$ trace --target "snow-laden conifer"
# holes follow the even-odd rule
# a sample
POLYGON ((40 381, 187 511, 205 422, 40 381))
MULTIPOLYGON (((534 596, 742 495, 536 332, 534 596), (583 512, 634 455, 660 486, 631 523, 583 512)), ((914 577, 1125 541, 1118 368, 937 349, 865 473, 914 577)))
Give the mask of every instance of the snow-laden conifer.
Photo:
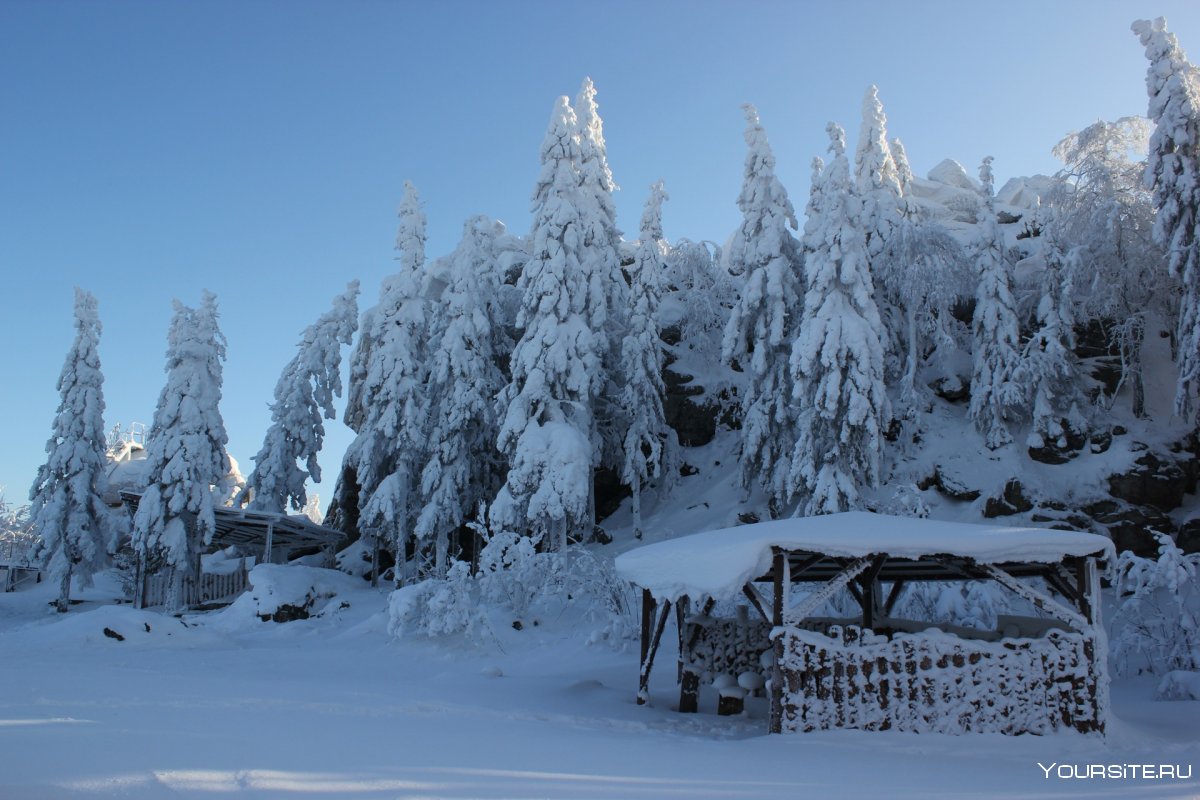
POLYGON ((1011 271, 994 208, 993 176, 990 156, 983 160, 980 170, 982 196, 977 219, 977 231, 973 252, 978 278, 973 322, 973 369, 969 415, 984 438, 987 448, 995 449, 1013 441, 1006 421, 1018 415, 1023 405, 1023 395, 1013 376, 1019 364, 1019 325, 1011 288, 1011 271))
POLYGON ((496 447, 498 428, 495 399, 505 382, 498 365, 502 355, 507 355, 509 343, 498 303, 499 274, 494 249, 496 239, 504 234, 503 224, 478 215, 465 221, 462 240, 450 257, 436 315, 430 316, 430 370, 427 387, 429 432, 427 439, 429 456, 421 472, 421 510, 414 528, 418 539, 435 541, 435 573, 440 577, 447 575, 450 535, 462 525, 480 502, 493 498, 498 487, 499 459, 496 447))
POLYGON ((342 395, 341 348, 350 344, 358 323, 357 299, 360 283, 352 280, 344 293, 334 299, 332 308, 302 332, 296 354, 284 368, 276 385, 271 410, 271 421, 261 449, 254 459, 256 467, 246 482, 251 494, 250 509, 285 513, 290 502, 292 510, 301 511, 307 504, 305 481, 321 482, 321 471, 317 458, 323 443, 325 432, 323 419, 336 419, 333 398, 342 395))
POLYGON ((662 402, 665 389, 662 379, 663 349, 657 317, 662 290, 661 279, 667 249, 662 230, 662 204, 668 197, 661 181, 652 185, 641 222, 640 238, 633 263, 629 320, 621 350, 621 361, 626 371, 620 406, 626 429, 621 479, 631 488, 634 536, 641 538, 641 491, 651 480, 658 480, 660 488, 668 489, 678 469, 676 456, 677 440, 675 432, 667 425, 662 402))
POLYGON ((795 309, 799 308, 804 290, 802 249, 790 230, 798 227, 793 207, 775 172, 775 159, 755 106, 743 105, 746 121, 744 136, 747 146, 743 185, 737 201, 744 219, 729 244, 728 262, 732 272, 745 276, 745 286, 725 329, 722 351, 725 362, 737 362, 747 376, 747 387, 742 399, 742 482, 748 489, 753 482, 759 482, 770 499, 772 514, 777 514, 786 494, 786 483, 795 436, 795 412, 790 398, 789 355, 795 332, 795 309))
POLYGON ((419 274, 424 266, 427 222, 416 187, 409 181, 405 181, 403 195, 398 211, 399 222, 395 242, 399 269, 397 274, 386 278, 381 286, 379 303, 363 312, 358 341, 351 355, 346 409, 343 416, 347 425, 357 433, 367 421, 374 392, 378 390, 378 374, 373 368, 374 351, 386 322, 379 318, 388 296, 394 289, 402 291, 408 286, 404 280, 397 280, 399 276, 419 274))
POLYGON ((813 188, 817 196, 809 206, 816 212, 805 224, 807 290, 799 329, 790 354, 795 398, 799 406, 798 433, 787 487, 789 495, 800 495, 798 513, 804 516, 845 511, 860 507, 860 489, 878 484, 882 446, 882 428, 890 413, 884 383, 881 326, 860 217, 862 204, 851 182, 842 127, 829 124, 831 161, 813 188))
POLYGON ((71 582, 73 575, 87 585, 94 573, 105 567, 115 525, 102 499, 106 478, 103 379, 97 350, 101 329, 95 296, 76 287, 74 306, 75 337, 56 384, 61 399, 52 426, 52 433, 46 445, 47 461, 40 467, 30 493, 29 515, 32 531, 38 538, 35 553, 46 567, 48 580, 58 585, 57 610, 62 613, 69 609, 71 582))
POLYGON ((1043 270, 1041 276, 1040 297, 1036 314, 1037 328, 1025 346, 1015 378, 1027 394, 1032 422, 1027 444, 1031 448, 1055 447, 1066 449, 1068 433, 1082 432, 1086 424, 1081 410, 1084 400, 1080 385, 1080 375, 1074 349, 1074 281, 1081 269, 1079 249, 1064 254, 1053 221, 1047 220, 1041 224, 1040 248, 1043 270))
POLYGON ((904 282, 902 274, 907 265, 890 256, 894 253, 888 246, 900 221, 902 202, 902 189, 899 172, 887 137, 886 118, 876 87, 872 85, 867 90, 863 98, 861 127, 855 155, 855 188, 861 202, 860 226, 863 233, 869 266, 878 294, 876 300, 884 327, 883 339, 889 380, 900 373, 905 337, 903 311, 898 293, 890 290, 904 282))
POLYGON ((218 326, 218 314, 215 295, 206 291, 198 308, 192 309, 176 300, 168 335, 166 362, 167 382, 159 397, 146 450, 147 483, 134 518, 133 546, 144 564, 151 555, 160 556, 172 570, 172 588, 169 604, 177 609, 183 604, 182 581, 185 574, 198 579, 201 549, 210 542, 215 531, 213 487, 221 483, 232 469, 226 449, 228 438, 219 408, 226 341, 218 326))
POLYGON ((1157 215, 1154 230, 1155 237, 1167 253, 1169 269, 1182 285, 1177 332, 1179 374, 1174 405, 1176 415, 1187 418, 1196 413, 1194 421, 1200 426, 1200 407, 1195 399, 1200 389, 1200 71, 1188 61, 1175 36, 1166 29, 1166 20, 1160 17, 1153 21, 1140 20, 1132 24, 1150 62, 1146 80, 1149 97, 1148 117, 1157 124, 1151 138, 1145 181, 1152 188, 1157 215))
POLYGON ((890 143, 890 149, 896 169, 896 176, 900 189, 901 196, 906 196, 909 192, 912 182, 914 178, 904 145, 899 138, 891 138, 890 143))
POLYGON ((629 291, 620 264, 619 247, 622 235, 616 224, 616 210, 612 193, 618 189, 607 161, 607 151, 596 99, 596 89, 591 79, 585 76, 574 106, 577 119, 582 247, 580 257, 585 269, 599 283, 605 302, 590 309, 589 323, 598 335, 597 343, 603 366, 602 372, 596 376, 594 419, 600 458, 608 466, 617 467, 625 434, 622 416, 612 399, 619 396, 623 387, 624 366, 619 359, 629 315, 629 291))
POLYGON ((426 303, 421 291, 421 275, 425 258, 425 218, 415 186, 406 181, 397 239, 399 271, 384 280, 378 305, 371 311, 373 345, 361 387, 365 416, 360 432, 348 448, 344 463, 354 469, 359 487, 360 529, 373 551, 384 545, 397 555, 396 581, 404 580, 404 551, 417 512, 417 480, 425 449, 425 401, 427 316, 426 303))
POLYGON ((490 516, 495 525, 530 534, 553 548, 564 548, 569 530, 581 535, 591 533, 591 470, 595 451, 593 407, 605 338, 593 322, 604 317, 604 283, 584 251, 578 165, 581 161, 576 116, 565 96, 557 99, 541 150, 541 170, 533 197, 533 226, 530 236, 530 256, 517 283, 524 296, 516 324, 524 330, 510 361, 511 379, 499 397, 502 420, 497 444, 510 466, 506 480, 491 508, 490 516))

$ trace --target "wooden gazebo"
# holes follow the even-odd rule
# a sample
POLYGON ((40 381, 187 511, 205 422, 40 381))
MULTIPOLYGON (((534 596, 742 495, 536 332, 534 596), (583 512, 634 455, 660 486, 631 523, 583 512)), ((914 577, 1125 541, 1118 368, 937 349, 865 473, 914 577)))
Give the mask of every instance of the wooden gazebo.
POLYGON ((1108 705, 1105 640, 1099 617, 1097 561, 1113 556, 1109 539, 1088 533, 943 522, 854 512, 755 524, 687 536, 638 548, 617 558, 618 573, 643 589, 639 704, 649 699, 649 677, 673 608, 678 636, 679 711, 696 711, 703 683, 762 674, 770 701, 769 732, 839 728, 946 732, 1043 733, 1063 729, 1103 733, 1108 705), (1001 616, 993 632, 892 617, 903 587, 913 582, 991 580, 1023 599, 1034 616, 1001 616), (843 588, 852 595, 861 612, 848 619, 815 616, 843 588), (739 614, 713 617, 714 609, 734 606, 739 614))

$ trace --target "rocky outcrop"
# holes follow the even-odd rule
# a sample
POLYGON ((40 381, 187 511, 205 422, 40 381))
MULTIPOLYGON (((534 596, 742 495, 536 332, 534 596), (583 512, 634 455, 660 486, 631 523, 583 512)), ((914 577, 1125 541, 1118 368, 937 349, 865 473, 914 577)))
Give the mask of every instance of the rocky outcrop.
POLYGON ((1001 494, 987 499, 983 514, 987 518, 993 518, 1001 516, 1008 516, 1031 511, 1034 507, 1032 502, 1026 494, 1023 486, 1019 480, 1014 478, 1007 481, 1001 494))
POLYGON ((917 485, 922 491, 934 488, 947 497, 954 500, 970 502, 976 500, 981 494, 980 490, 971 488, 960 480, 948 474, 939 465, 932 475, 920 481, 917 485))
POLYGON ((1160 455, 1147 451, 1135 461, 1134 467, 1126 472, 1112 475, 1108 477, 1109 492, 1112 496, 1137 506, 1151 506, 1161 511, 1170 511, 1182 505, 1184 495, 1195 489, 1196 483, 1194 459, 1186 468, 1176 456, 1160 455))

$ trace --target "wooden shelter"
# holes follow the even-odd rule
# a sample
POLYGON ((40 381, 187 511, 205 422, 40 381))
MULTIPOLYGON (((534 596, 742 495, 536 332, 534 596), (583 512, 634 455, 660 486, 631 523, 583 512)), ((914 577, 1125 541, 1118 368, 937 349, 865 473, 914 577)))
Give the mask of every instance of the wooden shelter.
MULTIPOLYGON (((215 529, 211 544, 217 548, 237 546, 243 555, 255 557, 259 563, 286 564, 293 556, 323 551, 331 553, 345 538, 345 534, 335 529, 316 524, 304 516, 279 513, 250 511, 243 508, 217 507, 213 509, 215 529)), ((185 581, 182 601, 186 604, 194 604, 238 593, 246 587, 246 569, 242 569, 240 582, 230 582, 229 576, 201 576, 199 580, 189 576, 185 581)), ((139 607, 163 602, 167 591, 165 582, 155 590, 146 569, 139 563, 135 604, 139 607)), ((119 496, 131 515, 136 514, 140 493, 122 490, 119 496)))
POLYGON ((1064 728, 1103 733, 1108 704, 1105 639, 1099 616, 1097 561, 1113 556, 1111 541, 1095 534, 944 522, 855 512, 769 522, 692 535, 641 547, 617 558, 618 573, 643 589, 639 704, 648 701, 650 673, 674 608, 678 645, 679 711, 696 712, 702 683, 725 682, 720 704, 728 710, 741 705, 735 679, 751 687, 761 673, 770 699, 769 730, 773 733, 838 728, 945 732, 1044 733, 1064 728), (891 616, 904 587, 914 582, 992 580, 1023 600, 1031 616, 999 616, 996 630, 986 631, 891 616), (852 595, 860 612, 852 618, 815 617, 843 588, 852 595), (713 616, 718 606, 737 609, 733 616, 713 616))

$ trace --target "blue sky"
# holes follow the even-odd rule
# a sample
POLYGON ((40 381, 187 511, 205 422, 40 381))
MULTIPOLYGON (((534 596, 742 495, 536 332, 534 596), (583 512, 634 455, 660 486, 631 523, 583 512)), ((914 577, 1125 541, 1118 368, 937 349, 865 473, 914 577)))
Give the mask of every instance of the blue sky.
MULTIPOLYGON (((268 402, 279 370, 290 357, 298 334, 353 277, 363 281, 365 303, 374 302, 380 280, 392 270, 395 212, 404 179, 413 179, 425 200, 431 257, 452 250, 467 216, 484 212, 526 231, 539 147, 555 97, 575 94, 584 75, 595 80, 618 191, 619 224, 633 237, 648 184, 662 177, 672 197, 664 212, 667 236, 723 241, 736 224, 743 154, 741 102, 757 103, 795 206, 804 208, 811 158, 825 151, 825 122, 841 121, 854 144, 864 88, 878 84, 892 134, 902 138, 918 175, 949 156, 974 169, 983 155, 994 155, 998 179, 1057 169, 1049 150, 1062 135, 1094 121, 1145 112, 1145 59, 1128 25, 1136 18, 1165 15, 1185 48, 1200 61, 1200 2, 974 2, 646 2, 72 2, 8 0, 0 4, 0 358, 2 364, 0 478, 10 501, 22 501, 34 476, 57 403, 55 382, 71 339, 72 285, 97 294, 105 330, 100 349, 106 377, 107 423, 150 422, 160 386, 171 298, 194 305, 204 287, 218 293, 229 350, 222 407, 234 454, 247 474, 269 420, 268 402)), ((335 421, 322 460, 329 478, 317 490, 326 501, 350 432, 335 421)))

